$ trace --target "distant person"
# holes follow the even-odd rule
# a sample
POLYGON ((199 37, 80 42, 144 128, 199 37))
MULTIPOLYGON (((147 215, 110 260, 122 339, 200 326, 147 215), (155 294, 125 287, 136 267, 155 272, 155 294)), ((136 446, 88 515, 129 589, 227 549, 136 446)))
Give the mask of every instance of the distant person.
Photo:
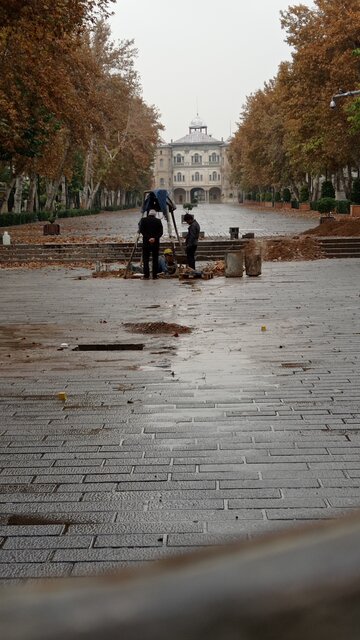
POLYGON ((156 217, 156 213, 154 210, 150 210, 147 216, 142 218, 139 225, 139 231, 143 237, 143 265, 144 279, 150 279, 150 273, 149 263, 151 255, 152 261, 152 278, 157 279, 158 270, 159 250, 160 239, 163 234, 163 226, 160 220, 156 217))
POLYGON ((164 250, 163 255, 160 255, 159 258, 158 269, 159 273, 163 273, 168 276, 175 275, 177 271, 177 263, 172 249, 168 248, 164 250))
POLYGON ((186 246, 187 264, 191 269, 195 270, 195 256, 197 248, 200 231, 200 227, 198 223, 192 214, 186 213, 183 218, 184 222, 188 223, 188 230, 187 235, 185 241, 186 246))

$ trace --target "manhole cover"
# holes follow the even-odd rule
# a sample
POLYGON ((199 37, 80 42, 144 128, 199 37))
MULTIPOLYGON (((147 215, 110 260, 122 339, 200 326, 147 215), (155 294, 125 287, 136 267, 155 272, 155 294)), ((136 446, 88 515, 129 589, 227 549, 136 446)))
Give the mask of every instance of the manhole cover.
POLYGON ((134 351, 143 350, 145 344, 141 343, 95 343, 91 344, 79 344, 72 350, 77 351, 134 351))

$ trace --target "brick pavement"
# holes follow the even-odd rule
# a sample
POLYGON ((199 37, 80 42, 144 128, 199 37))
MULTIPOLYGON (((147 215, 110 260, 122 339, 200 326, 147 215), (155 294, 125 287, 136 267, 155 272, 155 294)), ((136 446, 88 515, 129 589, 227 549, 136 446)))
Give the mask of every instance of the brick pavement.
POLYGON ((260 279, 197 281, 193 283, 80 279, 88 273, 83 270, 2 271, 2 304, 0 310, 1 417, 0 440, 0 574, 3 584, 42 577, 89 575, 188 551, 198 547, 251 536, 308 521, 334 517, 360 505, 360 431, 359 378, 360 324, 358 315, 360 260, 293 263, 266 263, 260 279), (152 336, 128 333, 122 323, 152 321, 178 322, 193 327, 191 335, 152 336), (117 342, 144 342, 144 351, 98 352, 72 351, 78 342, 117 342), (68 393, 65 404, 56 398, 59 390, 68 393), (71 349, 57 350, 62 342, 69 342, 71 349))

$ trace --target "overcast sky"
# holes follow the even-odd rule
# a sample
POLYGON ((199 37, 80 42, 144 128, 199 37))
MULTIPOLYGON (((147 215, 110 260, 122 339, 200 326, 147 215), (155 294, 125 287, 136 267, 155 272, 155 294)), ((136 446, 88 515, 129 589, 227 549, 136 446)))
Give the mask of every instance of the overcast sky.
MULTIPOLYGON (((264 82, 275 76, 280 62, 291 58, 291 51, 284 41, 285 35, 280 26, 280 10, 285 9, 290 5, 300 4, 299 0, 116 0, 115 14, 110 21, 114 40, 134 39, 138 52, 136 67, 141 77, 144 101, 156 105, 161 114, 161 121, 165 127, 162 137, 168 142, 178 139, 187 133, 189 124, 198 112, 208 126, 208 133, 219 139, 227 137, 236 130, 240 112, 246 96, 263 87, 264 82)), ((301 0, 302 4, 313 5, 312 0, 301 0)))

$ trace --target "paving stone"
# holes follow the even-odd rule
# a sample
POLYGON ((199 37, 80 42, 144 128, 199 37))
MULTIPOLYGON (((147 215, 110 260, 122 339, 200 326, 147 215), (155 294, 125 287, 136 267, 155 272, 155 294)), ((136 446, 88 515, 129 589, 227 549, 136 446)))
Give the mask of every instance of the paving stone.
POLYGON ((17 560, 17 562, 7 563, 0 563, 0 577, 12 579, 17 578, 42 578, 65 577, 70 575, 72 570, 72 564, 67 562, 61 563, 50 563, 36 564, 29 562, 20 564, 17 560))
POLYGON ((133 533, 131 534, 105 535, 98 535, 94 543, 94 548, 129 548, 158 547, 163 546, 166 541, 166 537, 162 534, 153 535, 149 534, 138 535, 133 533))
POLYGON ((53 554, 52 563, 62 562, 113 562, 125 560, 126 561, 138 561, 155 560, 176 555, 179 553, 187 553, 190 551, 189 547, 165 548, 161 546, 157 547, 127 548, 86 549, 74 549, 58 550, 53 554))
POLYGON ((33 537, 29 536, 23 537, 20 536, 7 538, 2 548, 6 550, 11 549, 17 550, 24 549, 43 549, 47 550, 54 549, 81 548, 89 548, 93 541, 93 536, 88 536, 63 535, 61 536, 49 536, 33 537))
MULTIPOLYGON (((112 574, 117 571, 124 569, 128 571, 132 569, 135 570, 138 566, 142 566, 145 560, 139 561, 134 561, 128 560, 130 561, 92 562, 76 562, 71 572, 71 578, 80 577, 84 577, 107 574, 112 574)), ((59 566, 57 562, 54 566, 59 566)))
POLYGON ((148 522, 145 515, 143 519, 139 517, 136 521, 113 524, 81 525, 70 525, 67 530, 69 535, 90 535, 97 536, 104 535, 143 534, 147 534, 184 533, 199 533, 203 531, 204 527, 203 523, 185 522, 167 522, 163 521, 157 522, 148 522))

